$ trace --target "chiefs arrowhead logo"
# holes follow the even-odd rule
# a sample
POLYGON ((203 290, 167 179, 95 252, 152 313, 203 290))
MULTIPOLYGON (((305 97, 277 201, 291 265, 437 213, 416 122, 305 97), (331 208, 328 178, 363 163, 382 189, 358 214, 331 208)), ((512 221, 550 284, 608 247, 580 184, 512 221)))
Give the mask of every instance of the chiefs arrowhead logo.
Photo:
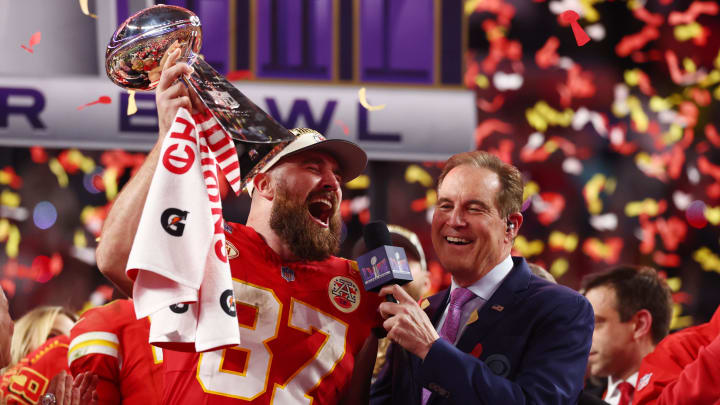
POLYGON ((233 259, 239 257, 239 252, 238 250, 230 241, 226 240, 226 245, 225 243, 226 251, 226 252, 228 260, 233 259))

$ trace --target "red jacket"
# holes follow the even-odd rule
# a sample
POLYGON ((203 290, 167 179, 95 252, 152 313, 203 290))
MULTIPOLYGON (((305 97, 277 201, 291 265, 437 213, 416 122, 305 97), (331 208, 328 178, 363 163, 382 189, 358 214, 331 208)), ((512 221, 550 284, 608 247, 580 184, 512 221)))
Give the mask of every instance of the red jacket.
POLYGON ((719 306, 710 322, 680 331, 669 336, 662 340, 655 350, 644 358, 640 368, 637 386, 632 405, 675 405, 720 404, 720 308, 719 306))

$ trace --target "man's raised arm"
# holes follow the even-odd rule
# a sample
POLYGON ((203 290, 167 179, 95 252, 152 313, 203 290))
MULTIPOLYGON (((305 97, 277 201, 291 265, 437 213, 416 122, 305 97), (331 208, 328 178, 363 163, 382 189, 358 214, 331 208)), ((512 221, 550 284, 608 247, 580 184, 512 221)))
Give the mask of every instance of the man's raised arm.
POLYGON ((175 63, 181 54, 179 48, 168 55, 156 92, 159 127, 159 139, 147 156, 145 161, 137 172, 123 188, 114 202, 104 223, 96 253, 97 264, 103 275, 111 281, 128 296, 132 296, 132 280, 126 276, 125 270, 152 178, 157 165, 163 141, 179 108, 183 107, 192 112, 192 105, 189 91, 184 84, 176 80, 182 75, 191 74, 192 70, 186 63, 175 63))

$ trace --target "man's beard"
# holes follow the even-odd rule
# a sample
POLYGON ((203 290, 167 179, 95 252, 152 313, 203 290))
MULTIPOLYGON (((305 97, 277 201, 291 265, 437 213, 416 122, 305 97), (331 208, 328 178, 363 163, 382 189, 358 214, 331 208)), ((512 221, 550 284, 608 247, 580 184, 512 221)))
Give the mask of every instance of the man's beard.
POLYGON ((278 184, 277 191, 273 204, 270 219, 270 226, 287 245, 295 256, 303 260, 312 261, 320 261, 326 259, 338 251, 340 243, 340 236, 341 222, 337 210, 328 219, 328 228, 323 227, 310 218, 308 207, 308 202, 319 194, 326 194, 329 200, 333 202, 333 206, 337 207, 336 195, 332 193, 311 193, 305 201, 300 202, 291 198, 287 192, 284 184, 278 184))

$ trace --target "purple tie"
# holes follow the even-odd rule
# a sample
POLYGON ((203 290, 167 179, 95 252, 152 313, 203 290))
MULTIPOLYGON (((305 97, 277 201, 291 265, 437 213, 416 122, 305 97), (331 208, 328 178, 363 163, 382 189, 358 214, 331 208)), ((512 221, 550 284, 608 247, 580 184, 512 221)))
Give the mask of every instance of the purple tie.
MULTIPOLYGON (((476 295, 466 288, 458 287, 452 291, 450 298, 447 315, 443 325, 439 333, 440 337, 445 339, 449 342, 454 345, 458 333, 461 315, 462 315, 462 307, 476 295)), ((422 398, 422 405, 427 403, 432 392, 423 387, 422 398)))

